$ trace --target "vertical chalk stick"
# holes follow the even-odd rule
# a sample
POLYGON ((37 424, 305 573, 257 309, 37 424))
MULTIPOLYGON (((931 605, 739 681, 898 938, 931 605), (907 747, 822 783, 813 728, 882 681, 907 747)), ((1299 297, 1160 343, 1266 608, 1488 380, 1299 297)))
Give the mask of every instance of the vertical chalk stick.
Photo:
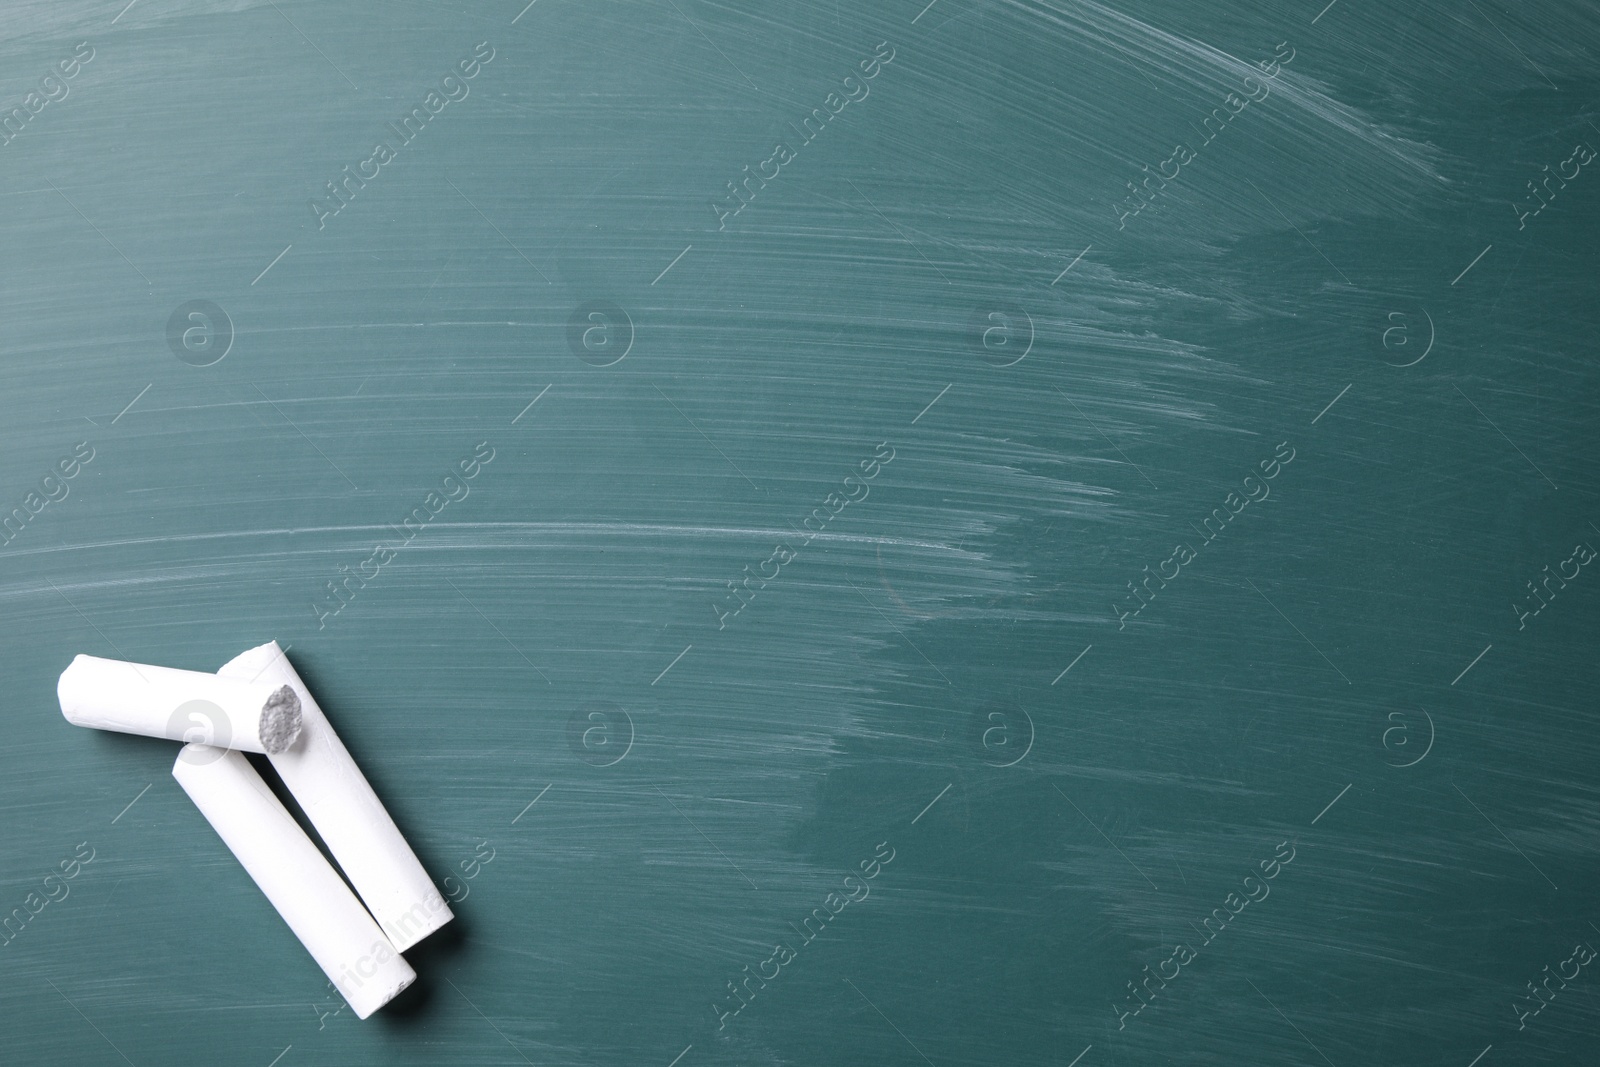
POLYGON ((301 706, 301 736, 292 746, 268 757, 355 889, 392 942, 403 952, 451 920, 454 915, 276 641, 246 651, 218 671, 225 678, 292 688, 301 706))
POLYGON ((186 745, 172 769, 176 779, 360 1018, 367 1018, 415 980, 415 974, 325 858, 241 753, 197 744, 186 745))

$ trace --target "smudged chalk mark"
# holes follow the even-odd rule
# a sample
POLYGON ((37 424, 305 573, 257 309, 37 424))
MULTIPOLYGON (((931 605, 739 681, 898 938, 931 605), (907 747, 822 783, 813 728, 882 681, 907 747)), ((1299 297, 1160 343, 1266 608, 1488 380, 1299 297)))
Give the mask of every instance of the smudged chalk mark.
POLYGON ((1160 490, 1141 467, 1131 461, 1118 445, 1095 424, 1079 406, 1063 391, 1058 387, 1052 386, 1080 415, 1100 436, 1106 440, 1129 465, 1134 467, 1153 489, 1160 490))
POLYGON ((872 609, 879 614, 892 629, 942 678, 953 688, 953 683, 936 664, 919 649, 889 618, 886 614, 868 599, 862 591, 846 578, 845 580, 872 609))
POLYGON ((691 827, 700 836, 754 889, 760 890, 758 886, 714 843, 657 785, 656 790, 691 827))
POLYGON ((1120 855, 1155 889, 1159 892, 1159 888, 1111 839, 1062 791, 1052 783, 1052 788, 1059 793, 1090 826, 1120 855))

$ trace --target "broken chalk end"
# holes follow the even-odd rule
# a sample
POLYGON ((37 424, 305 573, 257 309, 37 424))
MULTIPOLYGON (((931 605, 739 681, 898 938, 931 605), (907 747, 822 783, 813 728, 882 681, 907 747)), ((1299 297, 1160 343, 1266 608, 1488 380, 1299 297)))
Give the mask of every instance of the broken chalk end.
POLYGON ((259 728, 259 735, 267 754, 278 754, 288 749, 300 735, 302 726, 301 702, 290 685, 281 685, 269 698, 262 710, 259 728))

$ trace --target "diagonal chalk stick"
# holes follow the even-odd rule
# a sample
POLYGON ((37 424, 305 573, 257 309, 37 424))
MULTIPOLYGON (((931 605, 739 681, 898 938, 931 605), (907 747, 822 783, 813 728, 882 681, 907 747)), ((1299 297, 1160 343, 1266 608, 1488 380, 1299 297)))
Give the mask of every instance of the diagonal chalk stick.
POLYGON ((273 765, 355 889, 392 942, 403 952, 453 919, 453 913, 280 647, 273 641, 243 653, 218 670, 221 677, 292 689, 300 703, 302 731, 298 741, 284 750, 268 754, 273 765))
POLYGON ((240 752, 190 743, 181 751, 172 774, 360 1018, 366 1018, 416 980, 413 971, 329 863, 240 752))

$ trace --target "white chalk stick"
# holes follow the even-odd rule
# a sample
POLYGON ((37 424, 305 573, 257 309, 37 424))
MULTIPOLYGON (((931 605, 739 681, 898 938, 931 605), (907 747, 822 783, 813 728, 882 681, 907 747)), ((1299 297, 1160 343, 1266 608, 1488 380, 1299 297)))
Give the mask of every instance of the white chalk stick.
POLYGON ((269 754, 269 759, 347 877, 391 941, 403 952, 453 919, 453 913, 282 650, 274 640, 241 654, 218 671, 223 677, 291 688, 300 702, 302 728, 300 738, 286 749, 269 754))
POLYGON ((77 725, 261 753, 280 751, 290 746, 300 733, 302 718, 299 698, 293 688, 281 682, 252 682, 220 678, 212 674, 78 655, 59 678, 58 695, 64 718, 77 725))
POLYGON ((310 839, 241 753, 190 743, 172 767, 176 779, 360 1018, 366 1018, 412 983, 417 976, 310 839))

